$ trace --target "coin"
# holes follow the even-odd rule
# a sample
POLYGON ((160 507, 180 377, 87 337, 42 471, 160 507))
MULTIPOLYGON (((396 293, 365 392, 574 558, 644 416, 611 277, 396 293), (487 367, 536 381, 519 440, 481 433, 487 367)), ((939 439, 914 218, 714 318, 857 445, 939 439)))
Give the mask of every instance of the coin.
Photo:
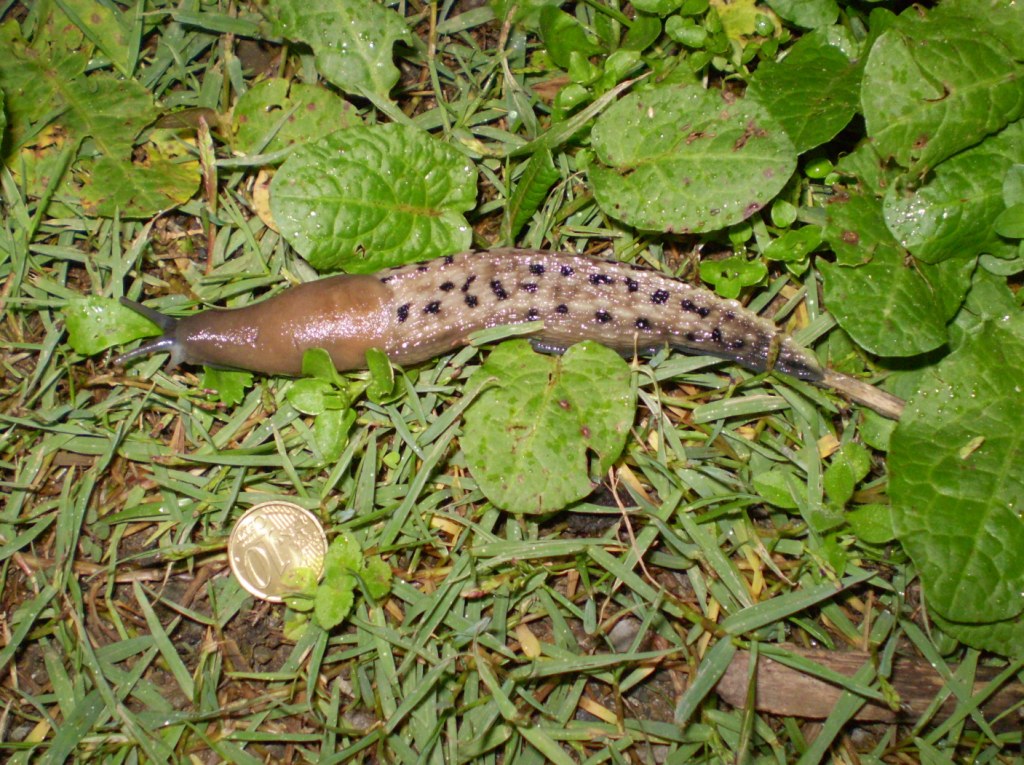
POLYGON ((284 596, 296 591, 296 576, 300 569, 310 569, 318 579, 322 572, 327 546, 327 539, 321 524, 314 514, 294 503, 278 501, 269 501, 252 507, 239 518, 232 531, 228 544, 228 557, 232 571, 244 589, 256 597, 272 602, 281 602, 284 596))

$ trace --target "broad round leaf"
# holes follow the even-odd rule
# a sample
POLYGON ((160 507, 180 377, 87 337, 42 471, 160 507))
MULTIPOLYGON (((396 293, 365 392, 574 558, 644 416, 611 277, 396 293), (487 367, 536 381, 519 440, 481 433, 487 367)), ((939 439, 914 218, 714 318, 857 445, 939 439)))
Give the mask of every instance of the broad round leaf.
POLYGON ((608 109, 596 122, 591 138, 599 161, 588 169, 597 201, 606 213, 638 228, 674 232, 697 232, 717 230, 744 220, 769 202, 784 186, 796 166, 796 153, 790 139, 765 109, 752 99, 738 99, 694 86, 670 87, 628 95, 608 109))
POLYGON ((989 323, 962 343, 956 351, 923 375, 918 394, 912 398, 892 437, 890 447, 890 490, 896 534, 919 570, 929 605, 952 621, 977 623, 1007 620, 1024 612, 1024 481, 1024 431, 1021 426, 1024 397, 1019 371, 1024 368, 1024 317, 1019 315, 989 323))
POLYGON ((916 170, 930 168, 1018 118, 1024 111, 1024 68, 1014 60, 1006 46, 988 31, 984 23, 968 16, 918 19, 918 9, 911 9, 891 28, 882 34, 871 48, 865 68, 861 97, 868 132, 881 155, 894 157, 899 164, 916 170))
POLYGON ((829 205, 826 235, 837 256, 837 263, 818 263, 823 277, 826 304, 841 326, 863 348, 878 355, 900 357, 917 355, 938 348, 947 341, 946 324, 959 307, 969 283, 973 260, 952 260, 934 265, 914 263, 894 240, 884 223, 880 203, 872 197, 852 193, 829 205))
POLYGON ((275 32, 291 40, 309 45, 315 53, 317 67, 330 82, 347 93, 386 96, 399 79, 399 71, 393 60, 393 47, 398 41, 412 44, 412 36, 403 18, 394 11, 373 0, 271 0, 263 12, 274 24, 275 32))
POLYGON ((249 154, 256 152, 270 153, 296 143, 303 143, 320 138, 334 131, 359 124, 360 120, 353 106, 337 95, 323 87, 290 81, 283 78, 270 78, 255 85, 241 96, 233 111, 234 150, 249 154))
POLYGON ((489 500, 508 511, 525 514, 551 512, 584 498, 593 490, 594 483, 620 454, 634 416, 635 402, 628 365, 621 357, 593 341, 572 346, 561 358, 534 353, 526 340, 514 340, 497 347, 473 378, 495 378, 495 385, 485 390, 466 412, 461 443, 474 478, 489 500))
POLYGON ((451 147, 418 130, 398 124, 368 126, 359 126, 336 132, 319 141, 299 148, 280 168, 271 186, 271 208, 275 221, 290 244, 317 269, 368 273, 417 259, 427 259, 468 248, 472 233, 462 213, 474 207, 476 199, 476 170, 470 162, 451 147))
POLYGON ((1012 258, 1014 248, 999 238, 994 229, 995 221, 1004 209, 1004 177, 1011 166, 1024 162, 1024 123, 1017 122, 977 145, 939 164, 929 182, 912 193, 905 193, 897 186, 890 187, 884 202, 886 223, 898 241, 919 259, 932 263, 951 258, 970 258, 985 252, 1012 258))

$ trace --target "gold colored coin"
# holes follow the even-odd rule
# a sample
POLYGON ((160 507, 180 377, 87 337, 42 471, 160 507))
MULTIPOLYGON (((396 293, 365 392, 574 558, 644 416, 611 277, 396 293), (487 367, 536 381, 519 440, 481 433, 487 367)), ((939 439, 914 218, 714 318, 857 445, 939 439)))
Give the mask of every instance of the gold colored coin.
POLYGON ((258 598, 272 602, 281 602, 284 596, 295 591, 296 573, 301 569, 310 569, 318 579, 322 571, 327 548, 327 539, 321 524, 314 514, 292 502, 270 501, 252 507, 237 520, 228 543, 228 557, 232 571, 244 589, 258 598))

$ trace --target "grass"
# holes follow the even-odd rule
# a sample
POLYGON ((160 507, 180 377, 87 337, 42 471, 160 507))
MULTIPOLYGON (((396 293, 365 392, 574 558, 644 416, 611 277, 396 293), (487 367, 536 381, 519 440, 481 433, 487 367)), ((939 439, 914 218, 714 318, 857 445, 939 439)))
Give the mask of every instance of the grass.
MULTIPOLYGON (((197 369, 160 370, 160 358, 143 361, 129 374, 111 367, 105 354, 83 359, 66 344, 61 309, 78 295, 188 295, 225 306, 310 271, 256 214, 253 179, 262 162, 241 163, 217 140, 215 188, 147 221, 89 217, 57 187, 35 195, 16 166, 4 171, 0 261, 2 380, 0 384, 0 590, 2 598, 0 749, 11 762, 555 762, 1013 762, 1022 734, 979 711, 983 698, 970 690, 981 668, 1001 672, 989 693, 1020 677, 1021 664, 960 645, 928 623, 912 567, 896 544, 871 544, 826 518, 824 476, 839 445, 867 439, 859 419, 836 416, 825 394, 696 359, 663 354, 632 366, 641 403, 626 452, 587 502, 549 517, 514 517, 490 505, 467 470, 458 439, 468 380, 486 351, 472 347, 397 376, 398 397, 386 404, 365 402, 339 460, 323 465, 311 426, 286 400, 289 380, 261 378, 231 407, 201 387, 197 369), (249 505, 286 498, 314 511, 331 530, 344 526, 391 565, 396 579, 391 596, 378 604, 360 599, 348 623, 329 633, 248 597, 230 576, 224 547, 233 522, 249 505), (804 672, 827 676, 846 691, 824 720, 812 721, 727 705, 713 691, 722 674, 759 653, 786 656, 804 672), (866 699, 892 699, 886 673, 897 656, 922 657, 949 683, 926 710, 897 724, 853 722, 866 699), (854 677, 842 678, 779 645, 863 651, 868 658, 854 677), (771 468, 793 477, 795 508, 766 505, 754 481, 771 468), (946 696, 956 701, 951 712, 937 711, 946 696)), ((562 76, 550 63, 525 57, 537 39, 495 21, 489 7, 401 5, 417 37, 388 114, 433 129, 477 159, 482 199, 473 217, 475 242, 495 245, 511 181, 525 161, 498 156, 505 150, 536 146, 551 105, 533 97, 562 76)), ((261 71, 307 77, 312 60, 271 41, 262 49, 236 35, 255 9, 231 4, 185 8, 149 3, 137 78, 168 108, 203 107, 222 114, 261 71)), ((594 202, 574 154, 557 154, 559 178, 516 243, 614 254, 686 271, 688 239, 644 236, 605 217, 594 202)), ((876 451, 860 499, 884 502, 885 456, 876 451)), ((815 296, 800 306, 817 337, 833 326, 815 296)), ((6 20, 43 17, 49 3, 0 5, 6 20)), ((800 301, 799 284, 779 271, 768 296, 800 301)), ((588 3, 579 15, 621 17, 623 8, 588 3)), ((586 109, 568 123, 577 128, 593 117, 586 109)), ((597 95, 597 109, 615 97, 615 89, 597 95)), ((361 100, 365 118, 383 117, 361 100)))

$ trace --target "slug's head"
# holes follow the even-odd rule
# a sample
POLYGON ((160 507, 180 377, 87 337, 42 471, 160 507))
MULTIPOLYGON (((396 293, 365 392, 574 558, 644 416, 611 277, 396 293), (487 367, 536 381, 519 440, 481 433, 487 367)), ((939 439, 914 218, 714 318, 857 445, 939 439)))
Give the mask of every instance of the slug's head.
POLYGON ((154 353, 165 352, 170 353, 169 366, 173 368, 185 360, 184 352, 178 337, 178 321, 139 303, 123 297, 119 299, 121 304, 131 309, 153 322, 162 330, 162 334, 143 343, 139 347, 115 357, 112 362, 116 365, 121 366, 134 359, 154 353))

